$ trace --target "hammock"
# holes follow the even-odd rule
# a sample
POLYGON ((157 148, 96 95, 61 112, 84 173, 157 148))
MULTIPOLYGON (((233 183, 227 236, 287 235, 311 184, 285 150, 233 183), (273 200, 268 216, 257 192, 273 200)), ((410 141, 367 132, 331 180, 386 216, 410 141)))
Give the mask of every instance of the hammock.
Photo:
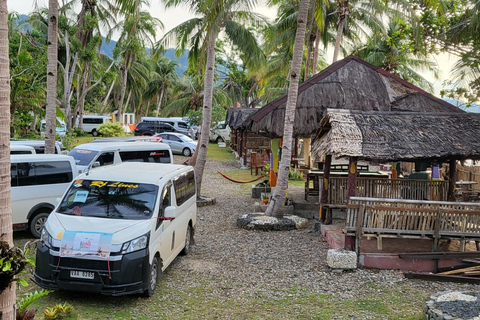
POLYGON ((263 178, 268 175, 266 174, 252 180, 248 181, 238 181, 228 177, 220 172, 218 170, 217 173, 218 173, 223 177, 228 180, 236 183, 242 183, 240 184, 246 183, 250 183, 258 180, 263 178))

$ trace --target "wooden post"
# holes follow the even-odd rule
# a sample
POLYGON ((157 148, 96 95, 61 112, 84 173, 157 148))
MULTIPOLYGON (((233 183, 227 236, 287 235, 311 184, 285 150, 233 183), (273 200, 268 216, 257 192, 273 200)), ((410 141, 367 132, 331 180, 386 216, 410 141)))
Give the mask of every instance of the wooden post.
POLYGON ((455 201, 455 194, 454 196, 456 179, 457 178, 456 161, 455 159, 451 159, 449 162, 449 186, 447 194, 447 197, 448 201, 455 201))
POLYGON ((309 169, 311 166, 311 160, 310 156, 311 144, 311 139, 309 138, 305 139, 304 140, 304 152, 305 164, 309 169))
POLYGON ((327 224, 331 224, 332 221, 331 212, 327 207, 322 205, 328 204, 329 181, 332 157, 332 155, 326 155, 325 160, 324 170, 323 177, 321 192, 320 200, 321 208, 321 215, 320 219, 322 223, 327 224))
POLYGON ((347 197, 347 204, 349 199, 349 198, 355 196, 356 194, 357 173, 357 166, 358 158, 356 157, 350 157, 349 164, 348 182, 347 197))
POLYGON ((246 129, 243 133, 243 139, 244 141, 243 154, 244 163, 246 166, 247 162, 247 132, 246 129))

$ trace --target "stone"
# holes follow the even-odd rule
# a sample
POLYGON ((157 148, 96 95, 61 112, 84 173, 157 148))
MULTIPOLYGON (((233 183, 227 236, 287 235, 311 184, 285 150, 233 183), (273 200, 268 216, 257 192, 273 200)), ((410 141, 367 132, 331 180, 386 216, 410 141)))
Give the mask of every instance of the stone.
POLYGON ((303 229, 307 227, 308 221, 307 219, 299 217, 295 215, 290 215, 286 216, 283 216, 287 219, 288 219, 292 220, 295 224, 298 230, 303 229))
POLYGON ((354 251, 350 251, 343 249, 329 249, 327 252, 327 264, 330 268, 335 269, 340 269, 344 270, 355 269, 357 268, 357 256, 354 251))
POLYGON ((261 193, 265 192, 269 193, 271 192, 271 188, 269 187, 252 185, 251 188, 252 199, 253 198, 260 199, 261 195, 261 193))

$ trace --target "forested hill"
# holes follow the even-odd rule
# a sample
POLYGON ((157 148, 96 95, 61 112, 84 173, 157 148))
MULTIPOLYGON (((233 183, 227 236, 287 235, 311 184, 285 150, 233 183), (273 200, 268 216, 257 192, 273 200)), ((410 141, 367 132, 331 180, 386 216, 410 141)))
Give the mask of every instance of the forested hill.
MULTIPOLYGON (((184 54, 178 58, 175 56, 175 52, 174 49, 167 49, 165 53, 165 56, 171 60, 175 61, 179 63, 179 65, 176 69, 177 74, 180 76, 187 70, 188 62, 188 50, 185 50, 184 54)), ((103 38, 103 44, 102 42, 101 52, 111 57, 113 56, 113 50, 116 44, 116 41, 111 41, 107 44, 105 40, 105 38, 103 38)))

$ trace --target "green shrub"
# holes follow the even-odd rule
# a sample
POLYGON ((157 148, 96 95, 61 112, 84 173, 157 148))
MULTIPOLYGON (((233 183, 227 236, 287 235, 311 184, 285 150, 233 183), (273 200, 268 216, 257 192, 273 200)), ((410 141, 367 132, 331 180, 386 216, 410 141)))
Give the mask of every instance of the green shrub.
POLYGON ((116 122, 107 122, 109 123, 104 123, 99 126, 97 131, 102 135, 105 137, 116 137, 125 136, 126 134, 123 128, 120 123, 116 122))

